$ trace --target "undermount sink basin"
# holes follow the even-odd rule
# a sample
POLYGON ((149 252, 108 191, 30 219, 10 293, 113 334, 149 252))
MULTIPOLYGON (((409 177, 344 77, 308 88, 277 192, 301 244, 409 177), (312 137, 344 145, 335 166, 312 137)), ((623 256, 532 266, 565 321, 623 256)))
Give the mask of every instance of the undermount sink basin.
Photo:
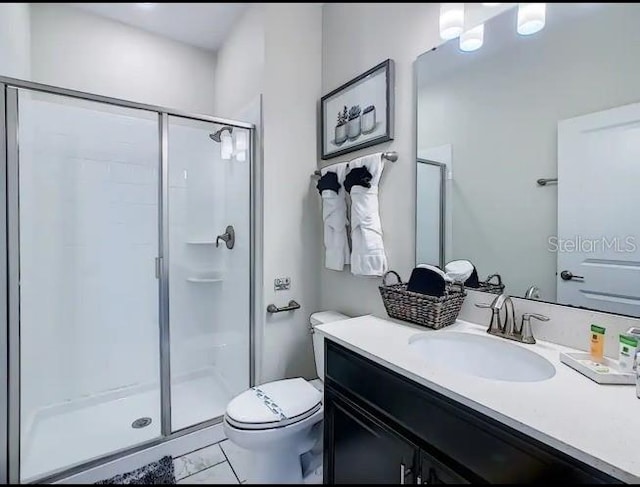
POLYGON ((421 356, 426 362, 435 366, 466 374, 489 379, 517 382, 534 382, 547 380, 555 375, 556 370, 552 363, 543 357, 521 346, 516 345, 505 340, 467 333, 448 331, 439 331, 413 335, 409 340, 410 349, 421 356))

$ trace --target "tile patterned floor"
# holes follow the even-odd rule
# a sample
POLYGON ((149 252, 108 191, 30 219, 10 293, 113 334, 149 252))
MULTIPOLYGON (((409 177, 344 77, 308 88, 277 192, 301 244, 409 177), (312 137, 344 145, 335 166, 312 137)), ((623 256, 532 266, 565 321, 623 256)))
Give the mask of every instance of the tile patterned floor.
MULTIPOLYGON (((220 442, 175 458, 174 465, 177 484, 241 484, 246 482, 250 465, 249 453, 227 440, 220 442)), ((305 484, 322 484, 322 466, 305 478, 305 484)))
POLYGON ((221 442, 190 453, 183 456, 174 458, 175 473, 178 484, 239 484, 245 482, 247 469, 249 463, 248 452, 232 444, 227 439, 221 442))
POLYGON ((248 471, 250 467, 250 459, 247 450, 239 447, 228 440, 220 442, 221 448, 233 469, 233 470, 240 482, 246 482, 248 475, 248 471))

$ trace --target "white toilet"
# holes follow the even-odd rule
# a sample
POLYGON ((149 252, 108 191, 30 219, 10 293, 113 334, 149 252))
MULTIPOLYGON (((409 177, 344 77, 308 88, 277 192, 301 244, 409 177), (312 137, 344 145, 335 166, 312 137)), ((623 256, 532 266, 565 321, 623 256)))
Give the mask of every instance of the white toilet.
MULTIPOLYGON (((266 383, 252 388, 240 394, 230 401, 227 407, 224 419, 224 431, 229 440, 252 453, 251 473, 248 482, 253 483, 301 483, 303 479, 303 466, 301 456, 311 450, 321 452, 322 448, 313 448, 321 438, 322 432, 323 407, 322 402, 323 392, 303 378, 293 378, 266 383)), ((320 380, 324 381, 324 338, 314 332, 313 337, 313 345, 316 368, 320 380)), ((312 314, 310 318, 311 329, 318 325, 350 318, 337 312, 327 311, 312 314)))

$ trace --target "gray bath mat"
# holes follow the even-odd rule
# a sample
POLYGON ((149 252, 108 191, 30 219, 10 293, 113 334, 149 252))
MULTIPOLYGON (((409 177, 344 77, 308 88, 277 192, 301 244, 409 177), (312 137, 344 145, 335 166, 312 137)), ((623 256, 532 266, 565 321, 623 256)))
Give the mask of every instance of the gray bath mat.
POLYGON ((169 455, 156 462, 151 463, 147 465, 127 473, 115 476, 111 478, 97 482, 95 484, 143 484, 147 485, 152 484, 176 484, 173 460, 169 455))

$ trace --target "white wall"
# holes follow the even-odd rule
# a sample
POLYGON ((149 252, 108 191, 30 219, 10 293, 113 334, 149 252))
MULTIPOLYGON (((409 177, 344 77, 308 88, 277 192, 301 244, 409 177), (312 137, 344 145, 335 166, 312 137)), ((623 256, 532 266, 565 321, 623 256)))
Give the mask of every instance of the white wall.
POLYGON ((215 69, 215 55, 211 52, 193 47, 70 7, 54 4, 42 4, 32 3, 31 8, 31 31, 32 80, 40 82, 130 100, 175 108, 190 112, 214 114, 213 84, 215 69))
POLYGON ((317 194, 310 176, 316 168, 317 150, 316 124, 317 118, 317 102, 321 95, 321 63, 322 7, 318 4, 265 4, 265 27, 264 120, 264 303, 284 306, 291 298, 299 301, 303 308, 294 312, 268 316, 264 325, 263 342, 262 380, 270 380, 300 375, 311 378, 316 377, 310 336, 308 318, 318 307, 318 271, 321 236, 317 223, 320 219, 317 194), (280 276, 289 276, 292 280, 291 291, 274 292, 273 279, 280 276))
POLYGON ((0 75, 22 79, 29 79, 30 75, 30 31, 29 4, 25 3, 4 3, 0 5, 0 75))
MULTIPOLYGON (((380 208, 386 251, 390 268, 398 271, 405 280, 414 266, 415 187, 414 105, 412 65, 417 56, 438 43, 438 23, 439 5, 424 3, 325 4, 323 11, 323 59, 322 92, 327 93, 387 58, 393 58, 396 66, 396 111, 395 140, 384 144, 349 154, 347 158, 382 150, 398 151, 399 159, 395 164, 387 164, 380 187, 380 208)), ((338 272, 322 268, 320 306, 324 309, 333 309, 354 315, 372 313, 385 317, 386 313, 379 295, 378 286, 381 280, 351 276, 350 271, 338 272)), ((325 162, 319 161, 319 165, 344 160, 344 157, 325 162)), ((315 224, 320 227, 319 216, 315 224)))
POLYGON ((262 211, 263 289, 257 300, 257 383, 295 376, 316 377, 308 327, 308 316, 318 308, 318 257, 320 237, 317 221, 320 217, 315 189, 310 176, 316 168, 317 149, 316 128, 316 104, 321 95, 321 62, 322 8, 320 4, 252 4, 219 51, 215 85, 215 104, 219 116, 237 118, 262 95, 262 182, 263 201, 262 211), (268 315, 265 310, 267 304, 286 305, 290 299, 296 299, 303 308, 292 313, 268 315), (273 280, 281 276, 292 277, 292 289, 286 292, 274 292, 273 280))
POLYGON ((216 108, 216 115, 227 118, 236 118, 246 107, 253 100, 262 92, 263 86, 265 41, 264 10, 262 4, 253 4, 245 12, 235 25, 222 46, 217 51, 217 63, 214 84, 214 104, 216 108))

